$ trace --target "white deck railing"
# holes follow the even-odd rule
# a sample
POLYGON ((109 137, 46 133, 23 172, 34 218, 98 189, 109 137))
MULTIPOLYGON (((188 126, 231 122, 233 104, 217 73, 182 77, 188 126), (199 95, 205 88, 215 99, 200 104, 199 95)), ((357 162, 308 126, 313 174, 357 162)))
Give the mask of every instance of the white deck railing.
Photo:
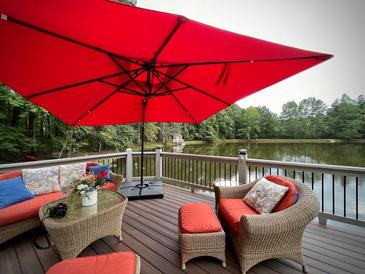
MULTIPOLYGON (((143 176, 162 179, 166 182, 190 187, 193 191, 197 189, 212 191, 214 184, 232 186, 249 182, 269 174, 276 174, 290 177, 311 187, 317 195, 321 203, 321 212, 319 216, 320 222, 324 224, 329 219, 365 227, 365 168, 357 167, 276 161, 247 158, 246 150, 240 150, 237 157, 227 157, 165 152, 164 152, 159 148, 152 152, 145 152, 143 176)), ((140 153, 128 150, 123 153, 102 154, 97 155, 51 160, 6 164, 0 165, 0 173, 16 169, 29 168, 35 168, 53 165, 67 164, 79 162, 96 161, 110 164, 114 172, 121 173, 129 181, 137 179, 140 175, 140 153)))

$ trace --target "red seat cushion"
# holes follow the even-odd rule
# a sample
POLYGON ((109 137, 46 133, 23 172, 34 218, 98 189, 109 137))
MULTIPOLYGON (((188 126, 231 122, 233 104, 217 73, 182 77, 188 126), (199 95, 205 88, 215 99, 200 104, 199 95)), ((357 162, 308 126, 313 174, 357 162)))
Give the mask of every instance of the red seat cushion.
POLYGON ((220 223, 212 208, 209 204, 205 203, 195 203, 191 204, 187 204, 183 205, 180 209, 179 215, 180 221, 180 233, 205 233, 218 232, 222 230, 221 224, 220 223))
POLYGON ((13 170, 15 171, 5 172, 7 173, 0 174, 0 181, 14 178, 20 176, 22 176, 22 174, 21 170, 13 170))
POLYGON ((119 253, 114 253, 95 256, 84 257, 72 259, 67 259, 60 262, 52 266, 47 272, 47 274, 89 274, 134 274, 136 270, 137 260, 137 256, 132 252, 117 252, 119 253))
POLYGON ((273 212, 277 212, 285 209, 293 205, 296 201, 297 189, 294 183, 285 178, 281 176, 275 175, 268 175, 264 177, 270 181, 280 185, 285 186, 289 188, 285 195, 284 196, 277 205, 272 211, 273 212))
POLYGON ((111 190, 116 191, 116 186, 115 184, 111 182, 108 182, 102 186, 101 189, 111 190))
POLYGON ((244 215, 257 215, 257 212, 251 208, 241 199, 221 199, 219 203, 219 211, 220 215, 224 220, 224 222, 228 225, 229 229, 235 233, 236 234, 238 234, 239 230, 240 220, 243 214, 244 215))
POLYGON ((30 219, 38 216, 38 212, 40 207, 52 201, 63 198, 63 194, 60 192, 53 192, 55 193, 50 193, 42 195, 36 196, 35 198, 24 201, 10 206, 0 210, 0 226, 8 225, 30 219))

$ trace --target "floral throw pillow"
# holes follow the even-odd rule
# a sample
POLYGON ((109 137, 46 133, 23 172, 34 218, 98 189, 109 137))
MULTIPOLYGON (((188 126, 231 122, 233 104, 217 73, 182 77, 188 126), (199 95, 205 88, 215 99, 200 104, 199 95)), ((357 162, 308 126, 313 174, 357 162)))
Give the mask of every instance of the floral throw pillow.
POLYGON ((258 214, 267 214, 271 212, 280 201, 288 190, 288 187, 279 185, 272 182, 263 177, 256 183, 246 195, 243 199, 244 202, 255 210, 258 214))
POLYGON ((60 191, 58 176, 59 168, 58 166, 52 166, 50 167, 39 168, 33 169, 23 169, 22 172, 23 180, 26 187, 29 191, 35 195, 39 195, 49 193, 60 191))
POLYGON ((72 186, 74 181, 81 178, 80 177, 86 172, 86 163, 75 163, 77 164, 60 165, 60 185, 61 189, 66 189, 72 186))

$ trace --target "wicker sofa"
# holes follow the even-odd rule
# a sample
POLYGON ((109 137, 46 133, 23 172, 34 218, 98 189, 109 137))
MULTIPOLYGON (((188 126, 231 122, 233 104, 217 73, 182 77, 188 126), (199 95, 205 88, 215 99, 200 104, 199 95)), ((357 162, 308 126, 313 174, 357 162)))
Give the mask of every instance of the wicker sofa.
POLYGON ((232 231, 219 213, 219 203, 221 199, 242 199, 253 186, 256 182, 251 183, 234 187, 214 187, 216 200, 216 204, 218 211, 218 215, 227 234, 232 241, 240 264, 241 272, 245 273, 253 266, 262 261, 273 258, 286 258, 294 261, 302 265, 303 272, 308 272, 303 260, 302 245, 302 238, 305 227, 319 214, 319 202, 313 191, 304 184, 296 182, 289 178, 285 178, 291 181, 296 185, 298 194, 298 199, 296 203, 285 210, 265 215, 243 215, 240 219, 238 234, 232 231))
MULTIPOLYGON (((3 209, 0 209, 0 244, 5 242, 10 239, 27 231, 34 229, 40 225, 40 221, 38 215, 39 208, 44 205, 55 200, 61 199, 64 195, 60 192, 55 192, 37 196, 35 198, 21 202, 3 209), (12 218, 15 211, 19 215, 15 217, 16 221, 8 221, 12 218)), ((106 189, 118 190, 124 176, 110 172, 111 176, 111 182, 107 183, 104 187, 106 189)), ((21 176, 21 170, 18 170, 7 173, 1 174, 1 177, 5 177, 9 179, 14 177, 21 176)))

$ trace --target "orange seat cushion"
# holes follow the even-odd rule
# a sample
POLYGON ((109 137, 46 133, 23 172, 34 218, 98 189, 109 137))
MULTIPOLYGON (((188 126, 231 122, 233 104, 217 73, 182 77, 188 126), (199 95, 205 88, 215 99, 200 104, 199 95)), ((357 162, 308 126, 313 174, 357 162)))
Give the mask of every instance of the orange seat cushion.
POLYGON ((275 175, 268 175, 264 177, 270 181, 280 185, 288 187, 289 189, 277 205, 272 211, 273 212, 277 212, 285 209, 291 206, 295 203, 297 194, 297 189, 294 183, 281 176, 275 175))
POLYGON ((0 226, 4 226, 23 221, 33 218, 38 216, 38 212, 40 207, 52 201, 63 198, 63 194, 60 192, 53 192, 55 193, 50 193, 42 195, 36 196, 35 198, 24 201, 10 206, 0 210, 0 226))
POLYGON ((236 234, 238 234, 239 230, 240 220, 243 214, 244 215, 258 215, 258 213, 247 205, 242 199, 221 199, 219 203, 219 211, 220 215, 224 220, 224 222, 228 225, 229 229, 235 233, 236 234))
POLYGON ((119 253, 114 253, 95 256, 83 257, 72 259, 67 259, 60 262, 52 266, 47 272, 47 274, 103 274, 134 274, 136 270, 137 256, 132 252, 117 252, 119 253))
POLYGON ((180 224, 180 233, 207 233, 218 232, 222 230, 222 228, 220 223, 212 208, 209 204, 205 203, 194 203, 190 204, 186 204, 181 207, 179 212, 180 224))
POLYGON ((8 172, 1 174, 0 175, 0 181, 1 181, 14 178, 20 176, 22 176, 22 174, 21 170, 15 170, 13 171, 8 172))
POLYGON ((111 182, 108 182, 102 186, 101 189, 110 190, 116 191, 115 190, 116 186, 115 184, 111 182))

